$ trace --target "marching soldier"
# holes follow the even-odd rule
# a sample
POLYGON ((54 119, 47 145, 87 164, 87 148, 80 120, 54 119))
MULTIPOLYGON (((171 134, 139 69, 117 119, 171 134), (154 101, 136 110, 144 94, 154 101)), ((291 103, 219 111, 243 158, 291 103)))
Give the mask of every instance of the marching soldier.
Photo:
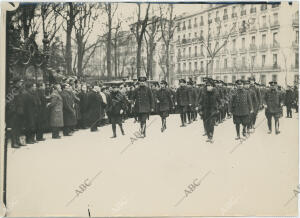
POLYGON ((241 80, 236 80, 237 90, 233 93, 231 106, 230 110, 233 116, 233 121, 235 125, 237 135, 236 140, 240 139, 240 126, 242 123, 243 129, 243 133, 242 131, 244 138, 246 135, 246 128, 248 123, 250 112, 251 114, 253 110, 251 98, 249 92, 243 88, 243 85, 241 80))
POLYGON ((110 96, 111 98, 111 104, 109 109, 108 109, 112 126, 113 136, 110 138, 115 138, 117 137, 116 130, 116 124, 118 124, 120 128, 122 135, 125 135, 122 124, 122 115, 127 109, 127 101, 124 95, 119 90, 119 89, 117 85, 114 85, 110 96))
POLYGON ((161 86, 160 90, 157 91, 157 96, 158 112, 161 117, 162 122, 162 126, 161 131, 162 132, 167 128, 166 123, 166 119, 169 115, 169 114, 173 107, 174 109, 174 104, 172 98, 172 96, 170 92, 167 88, 167 82, 164 80, 162 80, 160 84, 161 86))
POLYGON ((185 127, 186 125, 186 114, 188 110, 188 107, 192 105, 191 102, 191 97, 189 94, 189 93, 188 89, 186 85, 186 81, 184 79, 180 79, 179 82, 180 87, 177 89, 176 94, 176 103, 174 104, 178 105, 180 113, 181 123, 183 124, 179 127, 185 127))
POLYGON ((154 101, 152 93, 150 88, 146 86, 145 82, 146 84, 147 77, 141 76, 138 79, 139 83, 139 87, 134 90, 133 98, 134 104, 135 113, 137 114, 138 120, 140 123, 140 129, 141 137, 146 137, 146 121, 148 117, 149 119, 149 114, 154 111, 154 101))
POLYGON ((292 107, 294 100, 293 92, 290 85, 289 87, 288 85, 288 89, 286 91, 284 99, 284 102, 287 109, 287 118, 292 118, 292 107))
POLYGON ((250 89, 250 81, 248 80, 249 81, 244 81, 244 88, 249 92, 251 99, 253 110, 253 111, 254 112, 250 113, 247 127, 247 133, 250 134, 250 129, 253 129, 254 123, 254 118, 256 118, 257 113, 259 105, 259 104, 256 93, 254 89, 250 89))
POLYGON ((249 77, 250 85, 249 89, 256 94, 256 102, 253 102, 253 112, 251 116, 251 128, 253 129, 256 127, 254 127, 255 125, 258 112, 262 104, 262 101, 260 89, 257 86, 255 82, 255 78, 253 77, 249 77))
POLYGON ((265 113, 267 119, 269 131, 268 133, 271 134, 272 132, 272 119, 274 116, 275 124, 275 133, 278 134, 280 133, 279 128, 279 119, 281 115, 282 108, 281 104, 283 99, 281 94, 277 89, 277 82, 273 81, 271 81, 270 83, 269 81, 270 87, 270 89, 266 92, 265 97, 266 106, 265 113))
POLYGON ((216 115, 218 114, 218 99, 217 91, 214 87, 214 83, 213 80, 208 78, 207 80, 206 78, 206 85, 203 89, 201 95, 199 107, 200 114, 203 120, 204 127, 207 137, 208 137, 207 142, 213 143, 213 138, 216 115))

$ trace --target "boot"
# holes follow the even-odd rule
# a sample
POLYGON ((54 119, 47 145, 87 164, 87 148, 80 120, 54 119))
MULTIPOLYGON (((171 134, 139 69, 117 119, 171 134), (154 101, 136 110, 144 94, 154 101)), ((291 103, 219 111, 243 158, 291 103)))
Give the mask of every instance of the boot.
POLYGON ((117 137, 116 132, 116 126, 117 125, 113 124, 112 125, 113 136, 110 138, 116 138, 117 137))
POLYGON ((124 129, 123 128, 122 123, 118 126, 120 126, 120 128, 122 135, 125 135, 124 129))

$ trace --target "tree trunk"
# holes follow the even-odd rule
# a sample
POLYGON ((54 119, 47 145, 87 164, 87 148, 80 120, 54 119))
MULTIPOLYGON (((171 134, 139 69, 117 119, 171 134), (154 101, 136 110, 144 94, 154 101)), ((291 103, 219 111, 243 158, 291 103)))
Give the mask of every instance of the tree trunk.
POLYGON ((71 42, 71 38, 72 28, 69 23, 67 26, 66 41, 66 51, 65 55, 66 65, 67 74, 69 75, 72 74, 72 59, 71 42))
POLYGON ((167 43, 166 48, 166 79, 169 84, 170 82, 170 78, 169 77, 170 73, 169 70, 170 72, 169 59, 169 46, 167 43))
POLYGON ((78 53, 77 57, 78 55, 77 62, 77 75, 80 77, 82 77, 83 73, 82 70, 83 72, 83 62, 84 52, 84 48, 82 48, 82 43, 77 42, 79 43, 78 46, 78 53))
POLYGON ((115 77, 118 77, 118 69, 117 56, 118 58, 117 51, 117 40, 115 40, 114 49, 114 57, 115 67, 114 65, 115 69, 115 77))
POLYGON ((112 30, 112 20, 111 9, 111 5, 112 4, 108 3, 107 7, 108 13, 107 11, 108 15, 108 25, 107 42, 107 75, 109 80, 110 80, 112 75, 111 68, 111 42, 112 38, 111 40, 112 30))
POLYGON ((142 74, 140 74, 141 70, 141 52, 142 42, 142 38, 141 36, 139 40, 138 41, 137 52, 137 56, 136 65, 137 63, 136 67, 137 65, 136 69, 137 73, 137 77, 138 77, 142 74))

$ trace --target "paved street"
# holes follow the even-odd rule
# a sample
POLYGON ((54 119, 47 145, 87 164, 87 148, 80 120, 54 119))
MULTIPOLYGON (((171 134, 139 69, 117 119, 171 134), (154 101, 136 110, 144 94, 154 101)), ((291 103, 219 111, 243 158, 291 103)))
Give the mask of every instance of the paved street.
POLYGON ((180 120, 179 115, 171 115, 166 122, 168 127, 165 133, 160 132, 161 122, 159 116, 152 116, 148 122, 147 138, 141 139, 134 137, 134 131, 138 130, 139 124, 130 119, 125 122, 125 137, 117 130, 118 138, 111 139, 111 126, 102 127, 99 132, 92 133, 88 130, 80 130, 71 137, 65 137, 60 140, 51 139, 51 134, 46 135, 46 141, 16 150, 9 148, 8 155, 8 211, 7 216, 89 216, 127 216, 176 216, 257 215, 266 215, 289 216, 296 215, 297 207, 297 198, 293 198, 298 181, 298 113, 291 120, 284 117, 280 119, 281 135, 268 135, 264 112, 259 113, 256 130, 246 141, 236 141, 234 125, 231 118, 215 128, 215 144, 206 143, 202 122, 198 120, 184 128, 179 128, 180 120))

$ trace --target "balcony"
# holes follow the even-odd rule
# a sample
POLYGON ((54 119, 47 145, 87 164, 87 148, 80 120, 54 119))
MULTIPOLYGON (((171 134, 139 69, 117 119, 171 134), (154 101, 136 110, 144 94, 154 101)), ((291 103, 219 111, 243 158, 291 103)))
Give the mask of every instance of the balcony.
POLYGON ((237 17, 237 13, 232 13, 232 18, 233 18, 237 17))
POLYGON ((241 16, 245 16, 246 14, 246 10, 242 10, 241 12, 241 16))
POLYGON ((276 29, 280 27, 279 21, 277 19, 275 22, 274 20, 271 24, 270 28, 272 29, 276 29))
POLYGON ((234 48, 233 49, 232 48, 230 52, 231 54, 232 55, 236 55, 237 54, 237 50, 238 49, 234 48))
POLYGON ((229 53, 228 50, 229 49, 224 48, 221 52, 222 55, 225 55, 229 53))
POLYGON ((191 39, 182 39, 182 44, 186 44, 191 42, 191 39))
POLYGON ((268 30, 268 27, 266 23, 265 23, 260 26, 259 31, 262 31, 260 32, 268 30))
POLYGON ((299 27, 299 18, 297 17, 298 18, 294 18, 292 22, 293 27, 299 27))
POLYGON ((251 43, 250 46, 249 51, 252 52, 256 52, 257 50, 257 46, 256 45, 251 43))
POLYGON ((280 43, 275 41, 276 42, 272 42, 274 43, 270 45, 270 49, 272 50, 276 50, 280 48, 280 43))
POLYGON ((299 41, 296 41, 296 40, 292 42, 292 46, 293 48, 298 50, 299 48, 299 41))
POLYGON ((242 35, 244 35, 246 32, 246 27, 244 27, 246 26, 242 27, 239 29, 239 33, 242 35))
POLYGON ((257 31, 257 29, 255 25, 251 25, 250 30, 249 28, 249 33, 256 33, 257 31))
POLYGON ((251 8, 250 11, 251 15, 253 13, 256 13, 256 8, 251 8))
POLYGON ((265 44, 261 44, 259 47, 259 50, 262 51, 267 51, 268 49, 268 47, 266 43, 263 43, 265 44))
POLYGON ((192 41, 193 43, 198 41, 198 38, 193 38, 192 41))
POLYGON ((228 15, 224 15, 223 18, 223 20, 228 20, 228 15))
POLYGON ((239 51, 241 53, 246 53, 247 51, 247 49, 245 48, 240 48, 239 51))

